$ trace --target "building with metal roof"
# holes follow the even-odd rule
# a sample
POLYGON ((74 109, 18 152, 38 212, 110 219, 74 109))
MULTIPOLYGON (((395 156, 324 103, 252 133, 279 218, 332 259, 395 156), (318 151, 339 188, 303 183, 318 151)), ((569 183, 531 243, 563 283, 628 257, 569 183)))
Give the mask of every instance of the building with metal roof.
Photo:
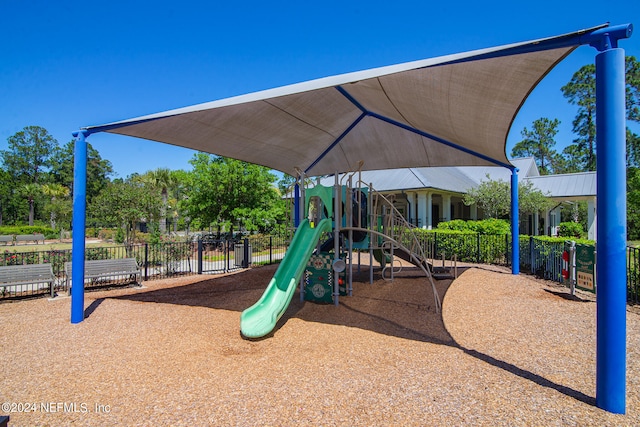
MULTIPOLYGON (((463 201, 464 193, 488 180, 499 180, 510 182, 511 170, 497 166, 459 166, 457 167, 431 167, 362 171, 362 181, 371 185, 376 190, 388 195, 393 195, 397 209, 414 225, 429 229, 436 227, 438 223, 454 219, 475 220, 485 217, 482 209, 474 205, 466 206, 463 201)), ((531 182, 535 188, 556 202, 553 208, 541 214, 533 213, 521 217, 520 228, 522 234, 539 235, 539 234, 556 235, 562 209, 572 208, 577 201, 588 201, 588 237, 595 240, 595 226, 596 172, 589 172, 540 176, 534 158, 529 157, 510 160, 519 171, 522 182, 531 182)), ((334 177, 326 177, 320 180, 321 185, 332 186, 334 181, 334 177)))

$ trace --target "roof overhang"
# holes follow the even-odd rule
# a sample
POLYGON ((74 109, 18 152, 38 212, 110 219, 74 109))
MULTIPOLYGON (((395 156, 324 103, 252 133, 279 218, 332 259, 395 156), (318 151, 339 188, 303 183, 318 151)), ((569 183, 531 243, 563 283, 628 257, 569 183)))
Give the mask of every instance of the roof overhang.
POLYGON ((582 43, 584 35, 607 26, 604 25, 564 35, 378 68, 329 77, 102 125, 83 128, 87 133, 108 132, 167 143, 258 164, 293 175, 297 169, 309 175, 321 175, 358 169, 369 170, 413 167, 498 165, 512 168, 505 153, 506 139, 515 116, 532 90, 551 69, 582 43))

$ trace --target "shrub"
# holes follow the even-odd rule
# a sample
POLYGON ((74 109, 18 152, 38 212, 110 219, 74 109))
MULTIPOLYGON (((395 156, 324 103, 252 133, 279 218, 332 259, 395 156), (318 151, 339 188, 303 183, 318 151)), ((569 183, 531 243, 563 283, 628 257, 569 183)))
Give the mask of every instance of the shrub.
POLYGON ((484 235, 511 234, 511 227, 509 221, 501 219, 496 219, 492 218, 488 219, 476 221, 468 221, 471 230, 484 235))
POLYGON ((104 260, 112 258, 111 251, 108 247, 87 247, 85 251, 85 258, 88 260, 104 260))
POLYGON ((115 242, 120 244, 124 243, 125 239, 125 234, 124 230, 120 227, 116 229, 116 231, 114 237, 113 237, 115 242))
POLYGON ((15 265, 38 264, 40 261, 40 257, 38 252, 17 252, 14 250, 10 251, 5 249, 0 260, 0 265, 5 266, 15 265))
POLYGON ((259 253, 265 251, 269 249, 270 239, 269 235, 258 234, 249 236, 249 243, 252 247, 252 253, 259 253))
POLYGON ((139 244, 149 243, 152 244, 156 244, 160 242, 160 235, 158 231, 154 238, 154 233, 153 233, 136 232, 135 237, 135 239, 134 243, 139 244))
POLYGON ((55 230, 49 227, 45 226, 28 226, 25 225, 21 226, 4 226, 0 227, 0 235, 13 235, 36 234, 42 234, 46 236, 50 236, 52 235, 57 237, 58 235, 55 230))
POLYGON ((103 240, 113 240, 114 236, 115 233, 113 229, 99 229, 97 237, 103 240))
POLYGON ((471 231, 468 222, 464 220, 458 219, 454 220, 439 223, 436 228, 439 230, 445 230, 466 231, 471 231))
POLYGON ((578 223, 572 222, 563 222, 559 224, 558 235, 564 237, 572 237, 579 238, 582 236, 583 230, 582 225, 578 223))
POLYGON ((72 254, 70 250, 48 250, 44 255, 43 263, 51 263, 53 268, 54 274, 59 275, 63 271, 64 267, 64 263, 71 261, 72 254))
POLYGON ((478 220, 469 220, 467 221, 458 219, 439 223, 436 230, 450 230, 468 232, 474 232, 485 235, 502 234, 511 234, 510 224, 507 220, 490 218, 492 219, 478 220))

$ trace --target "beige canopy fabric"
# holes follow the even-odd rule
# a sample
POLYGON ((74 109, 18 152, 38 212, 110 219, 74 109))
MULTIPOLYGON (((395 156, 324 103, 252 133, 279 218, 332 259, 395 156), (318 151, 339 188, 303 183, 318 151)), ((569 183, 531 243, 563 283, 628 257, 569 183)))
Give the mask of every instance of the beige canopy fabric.
POLYGON ((90 133, 103 131, 163 142, 258 164, 293 175, 297 169, 313 176, 355 170, 361 162, 363 170, 412 167, 501 165, 511 167, 505 153, 506 138, 514 118, 530 92, 549 71, 579 45, 579 36, 602 26, 565 35, 379 68, 320 79, 103 125, 84 128, 90 133))

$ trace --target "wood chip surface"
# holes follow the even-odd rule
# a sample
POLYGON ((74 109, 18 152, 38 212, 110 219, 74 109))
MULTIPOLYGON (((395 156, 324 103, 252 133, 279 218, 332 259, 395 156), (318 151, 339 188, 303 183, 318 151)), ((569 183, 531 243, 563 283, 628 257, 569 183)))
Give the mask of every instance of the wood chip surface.
POLYGON ((39 299, 0 304, 0 353, 3 365, 0 387, 1 414, 11 415, 10 426, 463 426, 640 426, 640 314, 628 309, 627 414, 618 416, 595 407, 595 337, 596 303, 587 293, 571 297, 566 289, 528 276, 468 267, 457 280, 436 282, 443 301, 443 313, 435 313, 432 289, 416 268, 404 268, 392 282, 382 280, 378 270, 371 285, 367 266, 357 275, 352 297, 341 297, 339 306, 299 302, 298 292, 273 334, 263 340, 243 340, 239 330, 240 313, 259 299, 277 266, 267 266, 218 277, 200 276, 145 282, 143 289, 129 288, 85 293, 87 318, 79 324, 70 324, 70 298, 39 299))

